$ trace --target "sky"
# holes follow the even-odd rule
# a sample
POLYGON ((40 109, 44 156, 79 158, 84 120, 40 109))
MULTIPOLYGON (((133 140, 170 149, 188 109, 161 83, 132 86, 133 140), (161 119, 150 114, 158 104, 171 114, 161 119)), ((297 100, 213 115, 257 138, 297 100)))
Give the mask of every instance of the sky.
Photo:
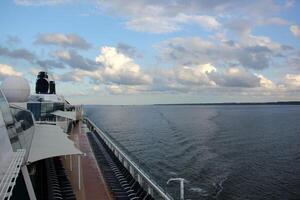
POLYGON ((41 0, 2 0, 0 4, 0 82, 9 76, 22 76, 30 82, 32 93, 34 92, 36 76, 39 71, 47 71, 51 78, 56 81, 57 93, 64 95, 73 104, 153 104, 176 103, 253 102, 278 101, 291 101, 300 100, 300 1, 286 0, 200 0, 41 0))

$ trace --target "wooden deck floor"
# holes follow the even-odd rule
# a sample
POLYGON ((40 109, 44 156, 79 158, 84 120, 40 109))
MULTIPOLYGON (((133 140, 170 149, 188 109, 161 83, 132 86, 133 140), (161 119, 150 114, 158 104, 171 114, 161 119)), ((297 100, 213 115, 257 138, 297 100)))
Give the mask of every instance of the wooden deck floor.
MULTIPOLYGON (((81 158, 81 188, 80 192, 78 189, 79 194, 77 197, 84 200, 113 200, 112 196, 108 190, 108 189, 102 174, 98 166, 87 137, 82 128, 82 122, 80 122, 72 129, 72 138, 75 144, 80 150, 86 154, 86 155, 81 158)), ((76 159, 74 159, 73 168, 77 168, 76 165, 76 159)), ((73 172, 76 172, 76 169, 73 169, 73 172)), ((78 183, 78 181, 74 181, 78 183)))

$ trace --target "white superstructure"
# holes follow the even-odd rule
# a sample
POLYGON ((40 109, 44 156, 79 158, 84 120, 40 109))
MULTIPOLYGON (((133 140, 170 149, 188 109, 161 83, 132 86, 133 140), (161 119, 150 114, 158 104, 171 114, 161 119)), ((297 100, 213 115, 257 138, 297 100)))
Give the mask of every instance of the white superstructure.
POLYGON ((18 192, 13 193, 16 184, 23 191, 25 187, 25 195, 21 198, 35 200, 36 198, 36 193, 34 190, 33 178, 37 172, 38 165, 36 165, 39 161, 60 156, 71 155, 82 155, 82 152, 74 146, 74 142, 70 140, 67 134, 67 128, 73 122, 82 118, 82 106, 71 106, 62 96, 55 94, 55 84, 51 94, 35 94, 30 96, 30 88, 27 80, 21 77, 9 77, 3 81, 0 90, 0 200, 7 200, 11 198, 18 199, 21 197, 14 197, 18 192), (21 177, 22 181, 18 181, 21 177))

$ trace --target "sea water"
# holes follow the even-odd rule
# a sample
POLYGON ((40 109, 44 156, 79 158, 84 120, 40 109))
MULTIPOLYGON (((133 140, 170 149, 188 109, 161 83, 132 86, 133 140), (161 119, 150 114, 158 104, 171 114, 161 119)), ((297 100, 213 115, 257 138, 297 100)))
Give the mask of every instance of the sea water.
POLYGON ((101 129, 107 133, 123 147, 140 166, 146 171, 165 189, 174 197, 179 198, 179 183, 165 184, 169 178, 180 177, 186 179, 185 190, 185 199, 222 199, 226 200, 245 199, 300 199, 300 106, 290 105, 218 105, 214 106, 182 105, 153 105, 149 106, 85 106, 86 115, 101 129))

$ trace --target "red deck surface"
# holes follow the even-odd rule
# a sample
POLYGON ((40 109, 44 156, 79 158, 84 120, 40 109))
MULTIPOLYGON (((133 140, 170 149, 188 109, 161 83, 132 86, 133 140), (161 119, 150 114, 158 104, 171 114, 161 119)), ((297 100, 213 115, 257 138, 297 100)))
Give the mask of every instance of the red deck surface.
POLYGON ((82 169, 83 185, 85 193, 85 199, 90 200, 112 200, 112 196, 108 190, 105 181, 101 172, 99 169, 92 150, 91 148, 87 137, 86 134, 81 131, 81 122, 79 122, 79 124, 74 129, 78 128, 77 132, 79 137, 74 137, 75 141, 77 139, 78 144, 79 142, 80 149, 87 155, 82 158, 82 169))

